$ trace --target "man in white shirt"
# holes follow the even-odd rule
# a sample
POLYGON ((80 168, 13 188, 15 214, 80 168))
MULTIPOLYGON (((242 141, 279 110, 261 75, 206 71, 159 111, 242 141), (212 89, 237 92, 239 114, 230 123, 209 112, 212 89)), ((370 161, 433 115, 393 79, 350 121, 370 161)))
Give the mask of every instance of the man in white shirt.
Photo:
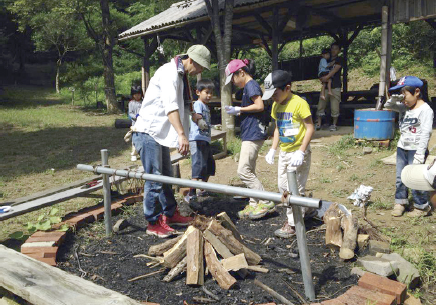
MULTIPOLYGON (((189 111, 185 111, 185 100, 189 100, 190 95, 188 75, 194 76, 202 72, 204 68, 210 69, 210 51, 202 45, 194 45, 188 49, 186 54, 178 55, 169 62, 159 68, 151 79, 143 100, 141 109, 135 125, 135 131, 132 137, 133 143, 141 158, 145 173, 171 176, 170 148, 175 146, 182 155, 186 155, 189 150, 188 132, 189 124, 186 124, 189 111)), ((169 185, 146 180, 144 188, 144 212, 146 219, 149 223, 147 229, 147 234, 164 238, 171 235, 176 231, 169 225, 186 225, 193 219, 180 215, 174 195, 169 185), (161 204, 161 209, 157 209, 157 203, 161 204)))

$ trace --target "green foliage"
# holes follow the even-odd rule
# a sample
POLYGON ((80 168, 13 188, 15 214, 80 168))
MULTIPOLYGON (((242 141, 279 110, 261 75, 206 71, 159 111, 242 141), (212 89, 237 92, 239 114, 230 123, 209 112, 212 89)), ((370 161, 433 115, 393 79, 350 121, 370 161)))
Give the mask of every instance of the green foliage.
MULTIPOLYGON (((58 216, 56 216, 59 211, 57 208, 52 208, 49 212, 48 214, 43 214, 39 215, 36 222, 35 223, 31 222, 28 222, 26 226, 27 230, 31 233, 32 233, 39 230, 40 231, 46 231, 51 230, 52 226, 53 225, 61 222, 62 218, 58 216)), ((60 229, 57 230, 61 231, 66 231, 69 229, 68 225, 64 224, 65 225, 62 225, 60 229)))
POLYGON ((238 153, 240 153, 241 149, 242 141, 238 138, 234 137, 234 138, 227 142, 227 149, 229 154, 234 155, 238 153))
POLYGON ((341 156, 345 155, 346 154, 346 150, 355 146, 355 140, 352 134, 351 134, 343 136, 339 141, 336 142, 328 148, 330 154, 341 156))

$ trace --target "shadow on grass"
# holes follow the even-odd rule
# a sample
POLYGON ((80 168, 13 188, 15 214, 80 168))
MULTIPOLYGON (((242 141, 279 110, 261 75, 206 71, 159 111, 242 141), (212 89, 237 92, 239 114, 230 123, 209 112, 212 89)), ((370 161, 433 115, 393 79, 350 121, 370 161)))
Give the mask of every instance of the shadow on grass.
POLYGON ((0 148, 0 154, 2 157, 1 169, 3 178, 7 180, 32 173, 43 173, 54 169, 55 171, 75 168, 78 163, 92 164, 100 162, 100 150, 105 148, 109 150, 110 159, 119 155, 131 145, 123 142, 123 137, 126 131, 125 129, 116 129, 112 127, 65 127, 63 128, 50 128, 35 132, 9 131, 2 134, 2 144, 0 148))

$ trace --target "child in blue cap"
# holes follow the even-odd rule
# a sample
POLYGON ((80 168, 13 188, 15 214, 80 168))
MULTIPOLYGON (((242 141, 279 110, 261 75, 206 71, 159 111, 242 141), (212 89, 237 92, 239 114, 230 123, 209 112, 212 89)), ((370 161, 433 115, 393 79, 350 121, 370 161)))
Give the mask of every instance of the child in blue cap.
MULTIPOLYGON (((390 99, 386 102, 385 107, 394 111, 399 112, 399 127, 401 135, 397 147, 396 180, 395 205, 391 215, 395 217, 402 216, 408 205, 408 190, 401 179, 401 173, 404 167, 410 164, 424 164, 428 154, 428 145, 431 134, 434 114, 429 105, 422 99, 421 90, 423 83, 419 78, 412 76, 407 76, 402 78, 398 81, 397 85, 389 89, 392 94, 390 99)), ((412 195, 414 202, 414 210, 407 215, 413 217, 427 216, 431 209, 428 200, 428 192, 424 191, 412 190, 412 195)))

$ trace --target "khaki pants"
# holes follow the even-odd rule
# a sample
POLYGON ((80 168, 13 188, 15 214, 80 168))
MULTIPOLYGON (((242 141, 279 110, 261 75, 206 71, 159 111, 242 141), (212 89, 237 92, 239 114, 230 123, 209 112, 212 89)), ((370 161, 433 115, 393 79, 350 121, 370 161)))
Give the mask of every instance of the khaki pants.
POLYGON ((332 91, 333 95, 326 94, 326 99, 324 100, 323 101, 320 97, 318 104, 317 109, 317 115, 318 117, 325 116, 325 110, 328 102, 330 102, 331 113, 331 117, 336 118, 334 117, 339 117, 339 110, 341 99, 341 88, 333 88, 332 91))
MULTIPOLYGON (((290 162, 292 157, 295 152, 289 152, 280 151, 279 157, 278 168, 278 184, 279 192, 282 193, 285 191, 289 191, 288 187, 288 183, 287 174, 289 168, 292 168, 290 162)), ((297 168, 296 174, 297 176, 297 181, 299 192, 303 197, 305 193, 305 188, 309 173, 311 161, 311 154, 310 147, 306 150, 303 164, 297 168)), ((295 226, 292 208, 287 208, 287 212, 288 224, 291 226, 295 226)), ((310 213, 313 209, 309 208, 301 207, 302 215, 304 217, 306 213, 310 213)))
MULTIPOLYGON (((260 140, 256 141, 242 141, 239 162, 237 172, 239 177, 246 186, 251 189, 260 190, 264 191, 263 185, 257 177, 255 172, 256 166, 256 162, 258 157, 258 153, 264 142, 264 140, 260 140)), ((266 203, 266 201, 250 198, 250 206, 257 206, 258 203, 266 203)))

